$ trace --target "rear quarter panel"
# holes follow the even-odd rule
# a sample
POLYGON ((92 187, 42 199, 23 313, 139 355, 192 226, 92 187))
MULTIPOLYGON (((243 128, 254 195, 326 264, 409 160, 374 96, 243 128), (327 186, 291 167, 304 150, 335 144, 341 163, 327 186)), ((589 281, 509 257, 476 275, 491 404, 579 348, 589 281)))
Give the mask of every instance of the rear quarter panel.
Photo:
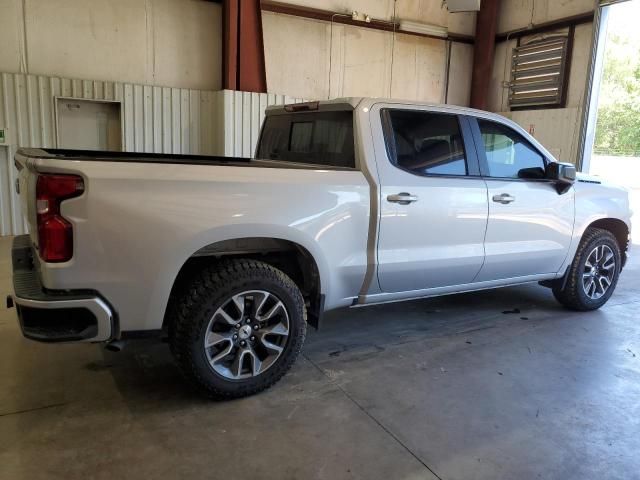
POLYGON ((85 179, 85 195, 63 202, 61 213, 74 224, 74 258, 68 263, 44 265, 42 272, 44 286, 57 289, 94 288, 113 304, 119 315, 122 330, 154 329, 161 326, 170 291, 177 274, 188 258, 204 246, 224 240, 252 237, 265 237, 285 239, 299 244, 309 251, 317 263, 327 309, 349 304, 361 286, 366 268, 366 250, 369 213, 369 187, 361 171, 347 171, 215 166, 96 162, 86 161, 37 160, 39 170, 60 171, 81 174, 85 179))

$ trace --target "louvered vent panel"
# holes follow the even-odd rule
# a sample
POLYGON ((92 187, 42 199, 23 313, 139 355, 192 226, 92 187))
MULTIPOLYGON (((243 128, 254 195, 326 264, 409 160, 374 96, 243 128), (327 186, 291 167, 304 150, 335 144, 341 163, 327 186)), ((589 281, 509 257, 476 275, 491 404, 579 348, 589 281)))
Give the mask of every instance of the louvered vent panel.
POLYGON ((567 37, 558 37, 534 42, 513 49, 511 68, 511 79, 509 101, 511 108, 543 106, 561 106, 563 102, 563 90, 568 40, 567 37))

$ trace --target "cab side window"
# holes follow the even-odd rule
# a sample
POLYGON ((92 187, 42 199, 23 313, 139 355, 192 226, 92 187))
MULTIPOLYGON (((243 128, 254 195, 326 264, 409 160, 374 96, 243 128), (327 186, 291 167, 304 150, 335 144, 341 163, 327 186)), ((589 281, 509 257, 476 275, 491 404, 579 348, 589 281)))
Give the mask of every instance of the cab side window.
POLYGON ((383 112, 387 117, 388 126, 386 134, 387 148, 391 162, 400 168, 417 175, 446 175, 465 176, 468 172, 463 143, 458 119, 456 115, 410 110, 389 110, 383 112))
POLYGON ((541 179, 545 178, 545 161, 543 156, 525 139, 520 134, 505 126, 494 122, 477 119, 485 149, 489 176, 501 178, 518 178, 541 179))

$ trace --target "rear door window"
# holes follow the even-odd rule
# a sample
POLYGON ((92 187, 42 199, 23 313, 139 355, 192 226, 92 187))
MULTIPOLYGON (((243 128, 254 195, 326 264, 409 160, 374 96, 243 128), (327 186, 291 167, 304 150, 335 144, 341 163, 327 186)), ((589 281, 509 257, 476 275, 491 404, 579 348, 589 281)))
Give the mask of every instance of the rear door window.
POLYGON ((417 175, 429 176, 433 175, 464 176, 468 174, 467 164, 461 131, 457 115, 416 110, 396 110, 388 109, 387 112, 389 125, 386 141, 391 162, 400 168, 417 175))
POLYGON ((304 112, 266 116, 257 154, 259 159, 269 159, 326 166, 355 168, 355 160, 352 111, 337 111, 333 112, 304 112))

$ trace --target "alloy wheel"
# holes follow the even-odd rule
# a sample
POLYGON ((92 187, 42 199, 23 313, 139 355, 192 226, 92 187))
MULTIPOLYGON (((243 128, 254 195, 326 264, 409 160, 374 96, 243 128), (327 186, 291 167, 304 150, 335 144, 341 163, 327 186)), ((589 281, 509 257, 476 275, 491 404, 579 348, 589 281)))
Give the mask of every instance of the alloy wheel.
POLYGON ((211 368, 220 375, 228 379, 239 380, 257 376, 269 369, 283 352, 289 335, 289 315, 283 302, 275 294, 261 290, 249 290, 233 295, 219 307, 209 321, 204 338, 204 349, 211 368))
POLYGON ((609 246, 604 244, 595 247, 588 256, 584 268, 582 278, 583 288, 586 295, 594 301, 602 297, 612 285, 616 269, 615 255, 609 246))

